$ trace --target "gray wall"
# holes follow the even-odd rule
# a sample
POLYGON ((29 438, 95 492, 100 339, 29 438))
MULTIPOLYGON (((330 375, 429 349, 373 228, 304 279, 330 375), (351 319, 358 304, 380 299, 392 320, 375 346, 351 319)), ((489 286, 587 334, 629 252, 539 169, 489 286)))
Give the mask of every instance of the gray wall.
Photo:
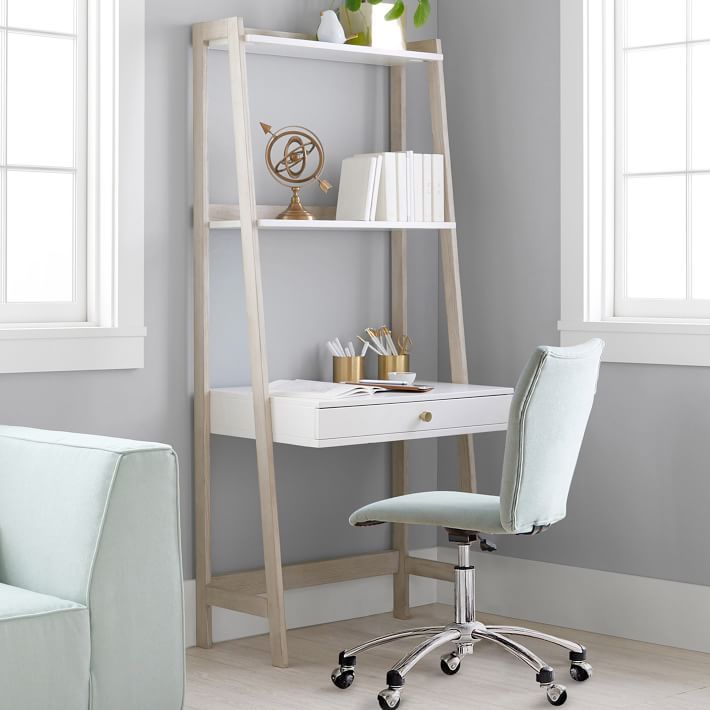
MULTIPOLYGON (((556 321, 559 314, 559 21, 557 0, 440 0, 439 26, 447 57, 446 72, 471 374, 474 381, 511 385, 535 344, 557 342, 556 321)), ((307 32, 323 2, 147 0, 146 283, 146 368, 139 371, 0 375, 0 418, 6 423, 166 441, 175 446, 181 459, 185 577, 193 576, 190 317, 191 241, 190 90, 189 24, 242 12, 250 25, 307 32)), ((596 404, 571 496, 568 519, 540 537, 499 541, 503 554, 710 585, 706 540, 710 538, 706 403, 710 394, 710 371, 704 368, 604 365, 596 404)), ((388 255, 385 235, 361 233, 288 235, 270 233, 262 241, 272 377, 319 377, 320 342, 335 335, 348 336, 367 324, 387 320, 388 255)), ((387 447, 374 446, 340 451, 277 447, 276 458, 285 560, 292 561, 382 548, 388 543, 386 529, 351 530, 345 521, 353 507, 388 493, 387 447)), ((328 156, 327 176, 337 183, 339 160, 348 153, 386 147, 386 76, 382 70, 253 58, 252 122, 304 123, 322 136, 328 156)), ((262 562, 253 445, 216 437, 214 444, 215 563, 218 571, 249 568, 262 562)), ((215 234, 213 241, 214 385, 235 384, 249 380, 237 232, 215 234)), ((412 236, 412 335, 416 344, 415 369, 424 376, 445 375, 446 352, 436 353, 437 304, 436 249, 430 234, 412 236)), ((210 116, 221 145, 212 155, 213 199, 231 201, 235 183, 229 155, 228 105, 222 88, 214 83, 210 116)), ((489 434, 477 437, 477 455, 482 492, 497 492, 503 436, 489 434)), ((436 443, 420 441, 413 451, 415 490, 436 485, 436 443)), ((285 197, 260 170, 262 137, 254 132, 259 201, 279 203, 285 197)), ((439 444, 439 487, 455 486, 455 464, 450 441, 439 444)), ((424 112, 412 111, 412 148, 428 151, 429 124, 424 112)), ((412 102, 424 100, 422 76, 411 77, 412 102)), ((430 531, 415 530, 414 546, 434 544, 430 531)), ((224 57, 214 59, 216 82, 224 75, 224 57)), ((435 34, 435 19, 423 34, 435 34)), ((306 196, 321 199, 312 187, 306 196)))
MULTIPOLYGON (((464 304, 472 381, 512 385, 533 347, 539 343, 559 343, 556 325, 560 310, 559 0, 470 0, 466 3, 440 0, 438 19, 446 55, 446 75, 463 277, 464 304)), ((590 568, 710 585, 710 560, 706 547, 710 537, 707 406, 710 399, 710 370, 706 368, 605 364, 602 368, 598 394, 571 493, 567 519, 539 537, 498 540, 502 554, 590 568)), ((497 493, 504 437, 498 433, 477 437, 477 456, 481 493, 497 493)), ((455 455, 449 443, 441 443, 439 459, 439 485, 443 488, 455 485, 455 455)))
MULTIPOLYGON (((185 577, 193 577, 191 319, 191 190, 190 25, 194 22, 242 14, 248 26, 297 31, 314 31, 324 0, 276 0, 256 3, 243 0, 147 0, 146 207, 146 365, 144 370, 0 376, 0 419, 5 423, 165 441, 173 445, 180 456, 185 577)), ((389 251, 385 234, 353 233, 264 234, 262 244, 271 377, 320 377, 323 341, 337 335, 350 338, 367 325, 379 325, 388 320, 389 251)), ((267 177, 262 160, 264 141, 256 123, 261 119, 275 126, 299 122, 313 129, 324 141, 328 159, 326 176, 337 185, 341 158, 350 153, 386 149, 388 137, 387 75, 385 69, 249 57, 258 201, 268 204, 286 203, 288 195, 267 177)), ((388 494, 388 447, 381 445, 322 451, 277 446, 276 458, 284 560, 297 561, 378 549, 388 546, 389 531, 384 527, 358 531, 347 526, 347 517, 355 507, 388 494)), ((216 572, 260 566, 262 558, 253 443, 214 437, 214 555, 216 572)), ((238 232, 214 233, 212 248, 212 303, 213 385, 245 384, 249 380, 248 357, 238 232)), ((415 366, 424 377, 437 375, 437 251, 430 234, 413 236, 411 270, 417 272, 412 336, 416 344, 415 366)), ((224 53, 214 52, 210 121, 217 138, 211 156, 212 200, 236 202, 224 53)), ((413 487, 430 488, 436 484, 436 442, 420 442, 414 447, 413 487)), ((411 148, 430 150, 427 113, 419 111, 412 116, 411 148)), ((425 105, 423 75, 414 73, 411 80, 412 100, 425 105)), ((414 535, 415 546, 435 545, 435 535, 425 530, 414 535)), ((317 188, 305 189, 306 203, 322 199, 317 188)), ((436 34, 435 14, 424 36, 436 34)), ((324 200, 335 201, 335 190, 324 200)))

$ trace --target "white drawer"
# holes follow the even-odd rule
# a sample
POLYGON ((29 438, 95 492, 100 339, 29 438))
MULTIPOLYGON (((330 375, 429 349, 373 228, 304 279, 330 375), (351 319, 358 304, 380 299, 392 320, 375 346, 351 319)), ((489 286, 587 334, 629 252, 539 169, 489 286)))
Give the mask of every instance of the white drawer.
MULTIPOLYGON (((318 448, 448 436, 506 429, 512 393, 510 388, 435 383, 434 390, 424 395, 399 394, 375 395, 362 401, 353 400, 327 401, 304 398, 276 397, 271 399, 274 442, 318 448), (426 412, 432 416, 422 417, 426 412)), ((250 387, 212 389, 211 394, 211 433, 253 439, 255 435, 253 404, 250 387)))
POLYGON ((428 433, 442 430, 479 427, 506 424, 511 396, 498 396, 475 397, 445 400, 423 401, 364 406, 336 407, 319 410, 316 433, 317 439, 331 439, 405 433, 428 433))

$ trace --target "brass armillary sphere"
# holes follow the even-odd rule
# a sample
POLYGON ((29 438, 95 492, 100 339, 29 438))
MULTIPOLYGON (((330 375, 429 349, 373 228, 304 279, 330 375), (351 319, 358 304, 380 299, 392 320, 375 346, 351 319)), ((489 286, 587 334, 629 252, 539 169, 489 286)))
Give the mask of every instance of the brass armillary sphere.
POLYGON ((268 170, 278 182, 291 188, 293 193, 289 207, 278 215, 278 219, 312 220, 313 216, 301 205, 300 188, 311 181, 317 181, 322 191, 326 192, 333 186, 321 176, 325 161, 323 145, 316 135, 302 126, 289 126, 273 131, 271 125, 260 122, 264 133, 271 136, 265 150, 265 159, 268 170))

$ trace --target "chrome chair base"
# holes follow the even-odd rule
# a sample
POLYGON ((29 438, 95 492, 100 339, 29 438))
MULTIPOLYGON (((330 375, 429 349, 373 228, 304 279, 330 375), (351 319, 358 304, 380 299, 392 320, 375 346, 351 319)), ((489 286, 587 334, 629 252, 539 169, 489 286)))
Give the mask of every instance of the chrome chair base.
POLYGON ((533 630, 514 626, 485 625, 475 619, 475 570, 470 564, 470 542, 459 545, 459 560, 455 570, 455 622, 446 626, 422 627, 397 632, 373 639, 353 648, 341 652, 338 665, 331 675, 332 682, 341 689, 347 689, 354 680, 357 654, 402 638, 424 638, 417 646, 393 666, 386 678, 387 687, 378 694, 379 706, 384 710, 394 710, 399 707, 406 676, 422 658, 439 648, 453 645, 454 649, 443 655, 440 661, 442 671, 449 676, 459 672, 464 657, 472 654, 476 643, 488 641, 496 644, 530 667, 535 672, 536 682, 546 690, 548 701, 555 706, 562 706, 568 698, 565 686, 555 683, 554 669, 533 652, 509 636, 520 636, 542 640, 563 647, 569 651, 571 679, 580 682, 592 677, 592 667, 586 660, 586 648, 580 644, 533 630))

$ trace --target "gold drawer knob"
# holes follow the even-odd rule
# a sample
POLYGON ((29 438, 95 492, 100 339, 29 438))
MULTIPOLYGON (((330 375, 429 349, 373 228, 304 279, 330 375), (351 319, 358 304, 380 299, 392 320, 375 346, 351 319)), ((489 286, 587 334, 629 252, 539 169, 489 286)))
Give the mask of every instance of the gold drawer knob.
POLYGON ((432 413, 429 411, 423 411, 419 416, 420 419, 425 422, 431 422, 433 417, 432 413))

